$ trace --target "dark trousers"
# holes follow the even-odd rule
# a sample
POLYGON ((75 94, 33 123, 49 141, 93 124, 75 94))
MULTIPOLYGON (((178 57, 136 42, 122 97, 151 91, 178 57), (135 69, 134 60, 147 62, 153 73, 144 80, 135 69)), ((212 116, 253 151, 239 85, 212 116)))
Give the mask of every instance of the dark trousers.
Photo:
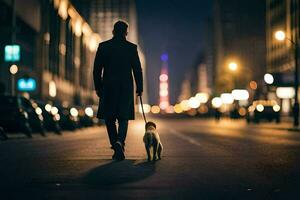
POLYGON ((105 122, 109 138, 110 142, 113 148, 115 144, 118 140, 119 141, 124 145, 125 145, 125 140, 127 135, 128 125, 128 120, 107 119, 106 119, 105 122), (117 126, 117 122, 118 124, 118 129, 117 126))

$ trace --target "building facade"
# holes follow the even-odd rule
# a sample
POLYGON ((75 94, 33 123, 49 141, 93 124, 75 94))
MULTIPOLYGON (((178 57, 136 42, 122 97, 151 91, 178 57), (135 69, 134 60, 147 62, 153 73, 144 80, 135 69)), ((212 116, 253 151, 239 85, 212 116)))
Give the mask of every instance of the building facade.
POLYGON ((276 31, 281 30, 285 32, 287 37, 294 40, 295 39, 296 27, 293 22, 297 11, 296 0, 267 0, 266 3, 267 10, 266 21, 267 46, 267 71, 270 73, 285 73, 293 71, 295 67, 295 60, 294 60, 292 43, 287 40, 283 42, 275 40, 274 34, 276 31))
MULTIPOLYGON (((8 9, 8 17, 12 11, 13 6, 16 6, 16 39, 15 43, 21 46, 21 61, 16 63, 20 69, 16 76, 16 85, 18 84, 18 79, 30 77, 37 82, 35 90, 26 92, 33 98, 57 102, 65 104, 91 104, 97 101, 93 88, 92 73, 93 61, 98 44, 101 40, 100 36, 93 31, 85 19, 78 13, 76 9, 69 0, 56 0, 52 1, 46 0, 32 0, 26 1, 30 6, 22 7, 22 1, 16 0, 14 5, 10 3, 14 1, 4 1, 0 2, 3 7, 8 9)), ((9 81, 10 77, 8 74, 3 77, 9 88, 11 85, 9 81)), ((1 49, 5 45, 12 43, 7 38, 1 45, 1 49)), ((13 32, 8 32, 0 37, 10 38, 13 32)), ((23 93, 16 87, 15 90, 19 93, 23 93)), ((4 63, 7 65, 12 63, 4 63)))
POLYGON ((214 56, 215 74, 215 89, 217 94, 224 92, 231 92, 232 89, 236 87, 241 88, 246 88, 251 80, 255 80, 259 82, 265 71, 265 23, 263 19, 265 18, 265 5, 264 1, 258 0, 249 1, 229 0, 214 0, 214 20, 213 24, 214 32, 214 48, 213 52, 214 56), (228 69, 228 65, 232 62, 238 63, 238 70, 234 73, 228 69))

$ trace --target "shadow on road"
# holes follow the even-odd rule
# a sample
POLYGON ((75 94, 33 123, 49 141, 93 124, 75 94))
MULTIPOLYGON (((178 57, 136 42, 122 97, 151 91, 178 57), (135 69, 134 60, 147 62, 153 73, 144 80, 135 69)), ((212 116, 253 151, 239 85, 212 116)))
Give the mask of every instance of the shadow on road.
POLYGON ((155 173, 155 164, 147 162, 141 162, 137 160, 123 160, 125 161, 117 162, 113 161, 104 165, 95 168, 88 172, 86 176, 82 179, 84 183, 92 186, 109 186, 138 181, 147 178, 155 173))

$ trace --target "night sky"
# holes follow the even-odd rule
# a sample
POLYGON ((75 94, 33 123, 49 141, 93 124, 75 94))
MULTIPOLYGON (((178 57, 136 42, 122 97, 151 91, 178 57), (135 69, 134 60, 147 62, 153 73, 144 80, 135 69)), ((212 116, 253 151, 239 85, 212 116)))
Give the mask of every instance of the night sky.
POLYGON ((148 85, 149 103, 154 104, 158 103, 159 83, 159 76, 161 64, 160 60, 160 56, 163 52, 167 52, 169 55, 169 69, 170 91, 171 103, 175 103, 180 92, 181 83, 184 78, 185 72, 191 69, 195 62, 197 57, 205 45, 204 27, 203 25, 208 18, 211 16, 213 0, 188 0, 184 1, 178 0, 137 0, 137 5, 139 33, 141 45, 146 55, 148 85))

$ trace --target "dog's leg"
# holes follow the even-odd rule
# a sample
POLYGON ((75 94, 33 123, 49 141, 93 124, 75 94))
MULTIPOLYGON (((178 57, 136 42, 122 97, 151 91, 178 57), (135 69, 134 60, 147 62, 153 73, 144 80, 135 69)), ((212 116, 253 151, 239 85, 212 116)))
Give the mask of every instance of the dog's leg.
POLYGON ((151 161, 150 145, 149 147, 149 145, 145 145, 145 147, 147 154, 147 160, 150 161, 151 161))
POLYGON ((158 145, 158 144, 157 140, 156 142, 155 140, 153 143, 153 161, 157 160, 158 145))
POLYGON ((157 150, 158 158, 160 161, 161 159, 161 153, 163 148, 161 143, 159 141, 158 148, 158 152, 157 150))

